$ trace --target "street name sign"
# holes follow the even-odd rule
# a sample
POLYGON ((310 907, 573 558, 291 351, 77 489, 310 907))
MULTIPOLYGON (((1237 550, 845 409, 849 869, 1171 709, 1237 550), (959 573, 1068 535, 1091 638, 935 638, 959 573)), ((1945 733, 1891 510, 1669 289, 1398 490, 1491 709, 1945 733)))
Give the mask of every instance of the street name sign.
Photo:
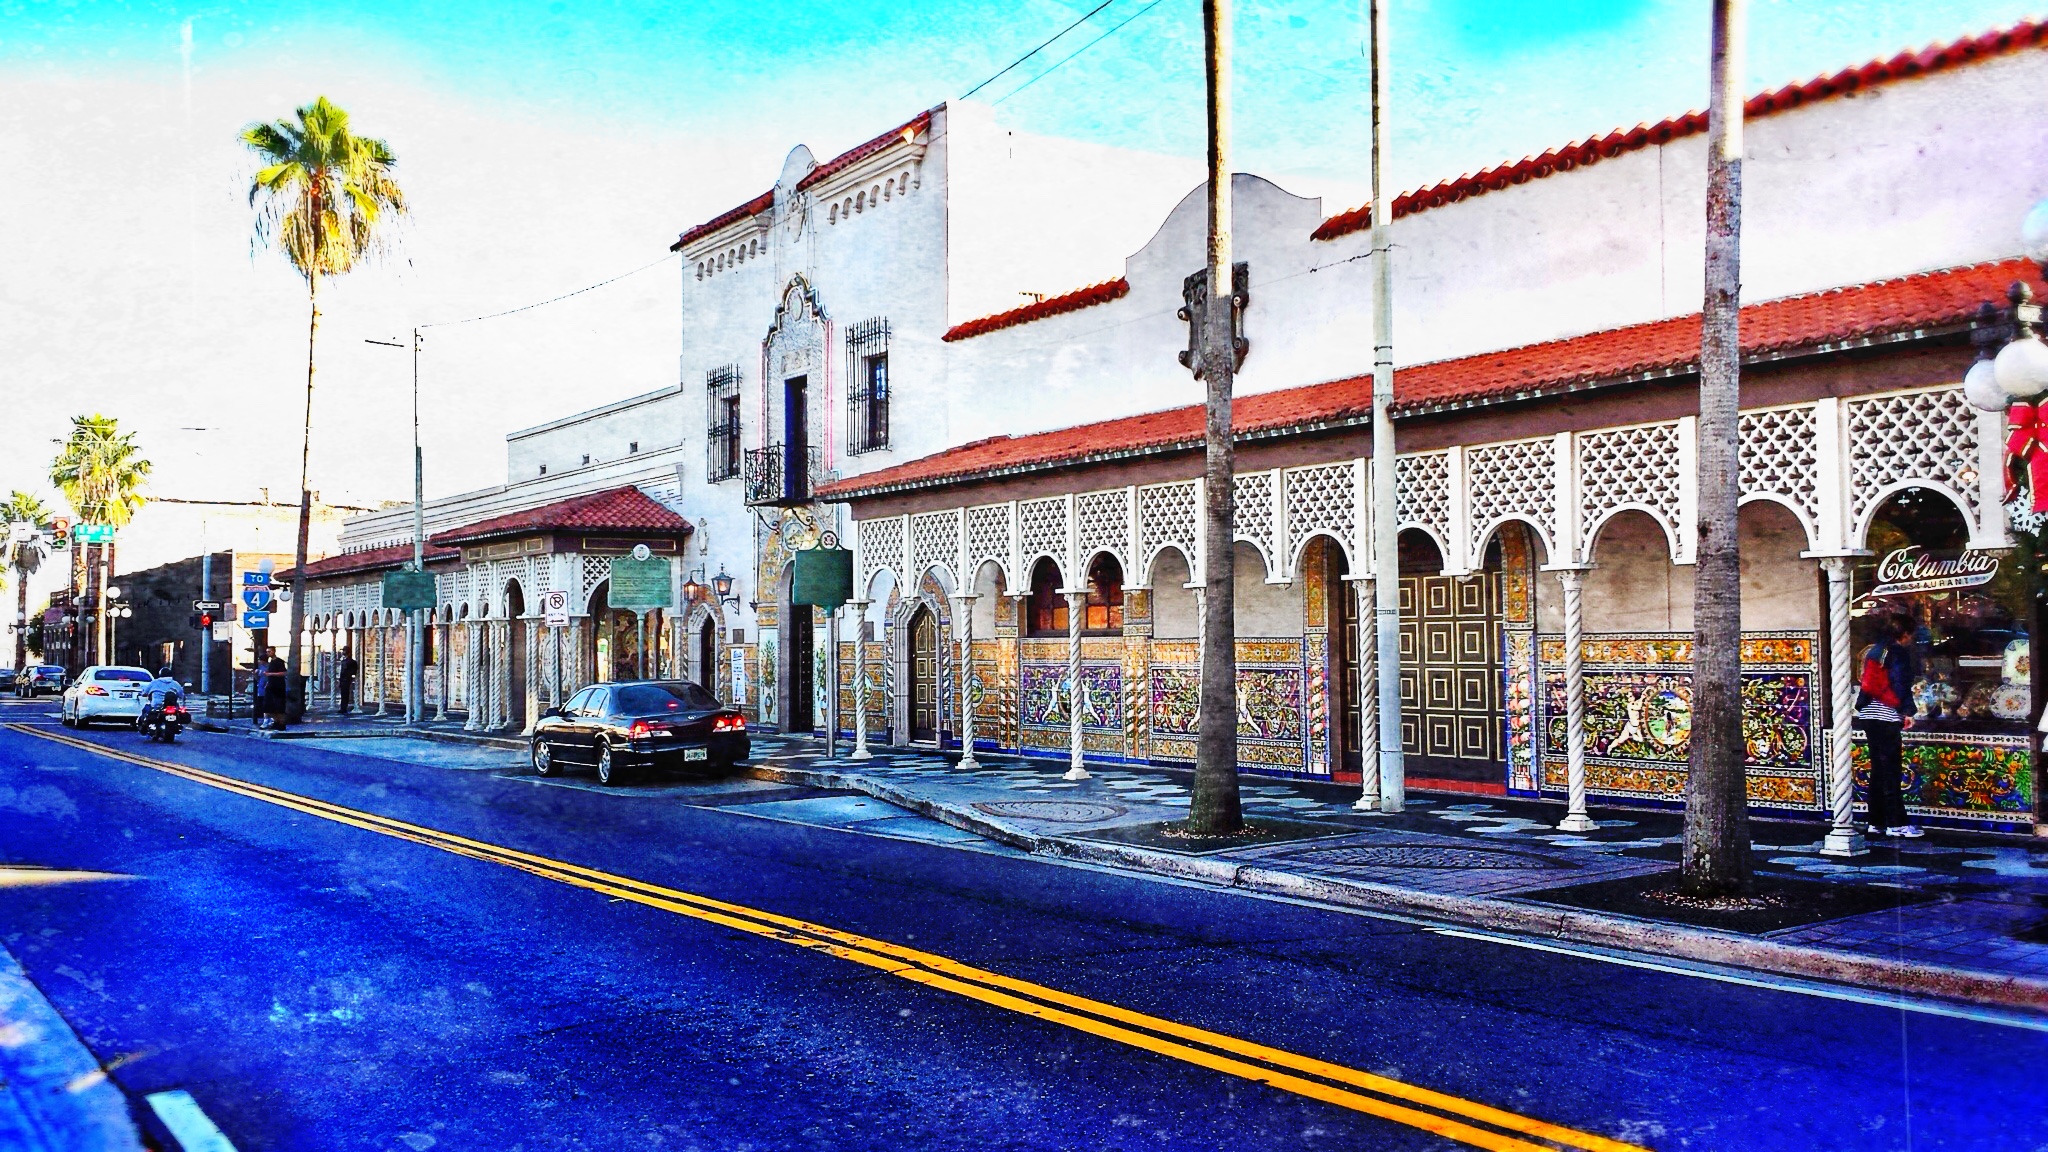
POLYGON ((193 610, 199 612, 218 612, 222 606, 220 602, 208 600, 194 600, 193 605, 193 610))
POLYGON ((382 583, 382 608, 406 611, 435 608, 437 596, 435 578, 429 573, 402 570, 385 573, 382 583))
POLYGON ((110 525, 78 524, 73 527, 73 535, 79 542, 89 544, 104 544, 113 542, 115 535, 115 529, 110 525))
POLYGON ((610 585, 608 600, 609 606, 636 611, 671 607, 673 602, 671 583, 671 564, 666 558, 640 559, 628 557, 613 557, 610 562, 610 585))

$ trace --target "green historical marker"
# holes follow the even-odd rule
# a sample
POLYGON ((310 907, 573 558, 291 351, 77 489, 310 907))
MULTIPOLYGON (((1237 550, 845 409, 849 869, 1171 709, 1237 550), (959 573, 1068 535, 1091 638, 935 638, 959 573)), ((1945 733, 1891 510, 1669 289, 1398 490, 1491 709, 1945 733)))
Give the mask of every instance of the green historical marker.
POLYGON ((642 546, 633 557, 613 557, 610 562, 610 586, 607 600, 610 606, 637 612, 653 609, 666 609, 672 607, 671 566, 668 559, 651 557, 642 546))
POLYGON ((382 582, 382 608, 407 611, 418 609, 432 609, 437 605, 436 579, 429 573, 401 570, 385 573, 382 582))
POLYGON ((850 549, 822 547, 798 551, 794 555, 794 568, 792 586, 792 603, 820 607, 833 612, 852 598, 852 553, 850 549))

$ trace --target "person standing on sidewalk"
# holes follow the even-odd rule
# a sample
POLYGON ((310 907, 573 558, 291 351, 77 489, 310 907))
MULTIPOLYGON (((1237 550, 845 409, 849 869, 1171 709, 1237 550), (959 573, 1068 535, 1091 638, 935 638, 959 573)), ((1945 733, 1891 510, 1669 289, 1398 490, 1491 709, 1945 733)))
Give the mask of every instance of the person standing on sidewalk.
POLYGON ((1921 828, 1911 823, 1903 802, 1902 731, 1911 727, 1917 707, 1912 694, 1913 660, 1911 648, 1917 624, 1908 613, 1892 613, 1879 618, 1880 639, 1863 654, 1855 725, 1864 733, 1869 760, 1867 796, 1870 833, 1914 839, 1923 835, 1921 828))
POLYGON ((359 675, 359 666, 350 650, 345 649, 337 671, 339 690, 339 714, 348 715, 353 707, 356 683, 359 675))
POLYGON ((262 695, 265 713, 269 717, 271 730, 282 731, 288 726, 287 706, 288 676, 284 661, 273 653, 266 666, 262 695))

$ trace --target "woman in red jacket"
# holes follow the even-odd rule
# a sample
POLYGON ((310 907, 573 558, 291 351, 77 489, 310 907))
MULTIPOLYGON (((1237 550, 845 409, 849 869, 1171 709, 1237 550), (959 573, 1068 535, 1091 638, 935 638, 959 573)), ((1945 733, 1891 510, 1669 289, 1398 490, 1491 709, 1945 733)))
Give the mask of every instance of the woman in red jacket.
POLYGON ((1906 613, 1888 613, 1877 621, 1881 638, 1864 653, 1860 677, 1856 725, 1865 735, 1869 761, 1867 798, 1870 834, 1912 838, 1923 836, 1922 829, 1911 823, 1903 802, 1902 731, 1911 727, 1917 709, 1911 692, 1913 663, 1911 647, 1916 630, 1915 621, 1906 613))

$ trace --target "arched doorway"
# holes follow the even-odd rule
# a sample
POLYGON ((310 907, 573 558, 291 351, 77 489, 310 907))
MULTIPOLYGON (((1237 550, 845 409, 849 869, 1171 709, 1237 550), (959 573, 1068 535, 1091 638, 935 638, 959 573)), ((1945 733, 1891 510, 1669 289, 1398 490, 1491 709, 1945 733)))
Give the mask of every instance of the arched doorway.
POLYGON ((910 658, 911 672, 910 735, 913 742, 936 742, 938 738, 939 714, 939 648, 937 620, 927 605, 920 605, 915 609, 910 624, 910 658))
POLYGON ((697 683, 707 691, 717 695, 717 649, 715 621, 708 617, 700 625, 697 641, 697 683))
POLYGON ((1355 783, 1362 781, 1362 693, 1358 658, 1361 624, 1358 597, 1352 583, 1345 581, 1349 566, 1343 549, 1326 537, 1311 540, 1303 552, 1302 567, 1307 571, 1312 564, 1321 572, 1324 602, 1320 610, 1328 632, 1330 683, 1332 782, 1355 783))
POLYGON ((506 655, 509 666, 509 698, 506 702, 508 716, 513 727, 523 730, 527 722, 527 681, 526 677, 527 649, 526 626, 521 618, 525 613, 523 591, 516 582, 507 582, 505 608, 509 626, 510 639, 506 655))
POLYGON ((1481 570, 1464 576, 1443 575, 1443 557, 1433 538, 1412 528, 1399 536, 1400 568, 1402 740, 1410 778, 1502 787, 1504 778, 1500 545, 1497 537, 1490 544, 1481 570))
POLYGON ((787 566, 781 582, 781 604, 779 628, 780 691, 783 717, 782 730, 788 733, 810 733, 816 730, 815 697, 816 684, 814 628, 815 608, 793 603, 794 564, 787 566))

